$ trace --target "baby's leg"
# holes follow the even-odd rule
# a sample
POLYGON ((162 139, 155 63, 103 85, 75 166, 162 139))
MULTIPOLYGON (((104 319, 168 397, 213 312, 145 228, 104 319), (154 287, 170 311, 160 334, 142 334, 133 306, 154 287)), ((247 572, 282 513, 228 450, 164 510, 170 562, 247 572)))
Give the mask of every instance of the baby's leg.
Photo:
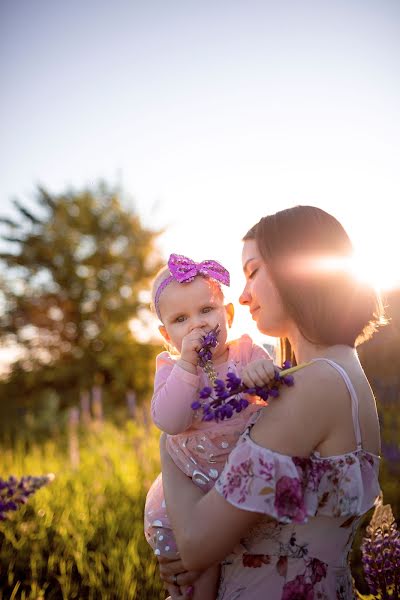
MULTIPOLYGON (((190 598, 193 600, 216 600, 217 596, 220 572, 220 565, 217 564, 210 567, 200 575, 198 579, 192 584, 194 591, 190 598)), ((187 591, 190 586, 182 586, 181 591, 183 596, 187 597, 187 591)))

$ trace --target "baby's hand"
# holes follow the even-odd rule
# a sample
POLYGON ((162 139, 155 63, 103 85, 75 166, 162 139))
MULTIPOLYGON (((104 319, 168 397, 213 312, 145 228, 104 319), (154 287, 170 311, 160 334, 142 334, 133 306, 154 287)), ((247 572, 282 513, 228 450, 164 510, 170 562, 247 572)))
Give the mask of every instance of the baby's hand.
POLYGON ((243 383, 250 388, 256 386, 261 387, 274 379, 275 373, 275 367, 272 360, 261 358, 250 363, 242 370, 241 377, 243 383))
MULTIPOLYGON (((204 330, 200 328, 196 328, 189 332, 182 340, 181 353, 181 357, 179 362, 182 361, 196 368, 199 359, 198 355, 198 351, 199 351, 203 342, 203 338, 205 334, 204 330)), ((184 364, 180 365, 185 368, 184 364)))

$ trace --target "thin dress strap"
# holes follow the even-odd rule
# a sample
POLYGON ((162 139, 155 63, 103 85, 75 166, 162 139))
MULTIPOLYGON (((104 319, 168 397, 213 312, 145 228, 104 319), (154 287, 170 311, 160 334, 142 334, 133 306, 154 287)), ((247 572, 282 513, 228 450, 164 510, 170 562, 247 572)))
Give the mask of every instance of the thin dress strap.
POLYGON ((358 399, 353 385, 346 371, 339 365, 335 362, 329 359, 325 358, 315 358, 310 362, 320 361, 324 361, 329 363, 342 377, 350 394, 352 403, 352 414, 353 424, 357 445, 357 450, 360 450, 362 447, 362 440, 360 427, 359 420, 358 399))

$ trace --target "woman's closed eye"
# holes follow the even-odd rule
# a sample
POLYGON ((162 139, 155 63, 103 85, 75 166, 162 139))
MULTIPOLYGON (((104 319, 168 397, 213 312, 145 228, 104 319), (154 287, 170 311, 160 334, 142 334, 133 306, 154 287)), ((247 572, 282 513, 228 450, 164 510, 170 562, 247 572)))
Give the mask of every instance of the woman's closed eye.
POLYGON ((250 279, 254 278, 254 277, 258 270, 258 268, 253 269, 255 270, 250 271, 250 273, 248 275, 248 279, 250 279))

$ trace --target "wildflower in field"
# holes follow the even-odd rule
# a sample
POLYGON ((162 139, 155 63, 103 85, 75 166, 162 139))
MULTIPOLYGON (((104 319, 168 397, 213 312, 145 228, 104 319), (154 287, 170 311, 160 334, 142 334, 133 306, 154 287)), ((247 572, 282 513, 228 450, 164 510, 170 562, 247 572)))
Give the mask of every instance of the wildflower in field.
POLYGON ((0 520, 6 520, 8 512, 17 510, 22 504, 26 504, 30 496, 34 494, 37 490, 51 482, 54 478, 54 474, 49 474, 42 476, 24 476, 19 479, 12 476, 5 480, 0 477, 0 520))
POLYGON ((367 529, 367 535, 363 540, 361 547, 363 567, 366 581, 372 594, 376 597, 384 600, 399 598, 400 594, 400 535, 390 505, 384 505, 381 496, 367 529))

